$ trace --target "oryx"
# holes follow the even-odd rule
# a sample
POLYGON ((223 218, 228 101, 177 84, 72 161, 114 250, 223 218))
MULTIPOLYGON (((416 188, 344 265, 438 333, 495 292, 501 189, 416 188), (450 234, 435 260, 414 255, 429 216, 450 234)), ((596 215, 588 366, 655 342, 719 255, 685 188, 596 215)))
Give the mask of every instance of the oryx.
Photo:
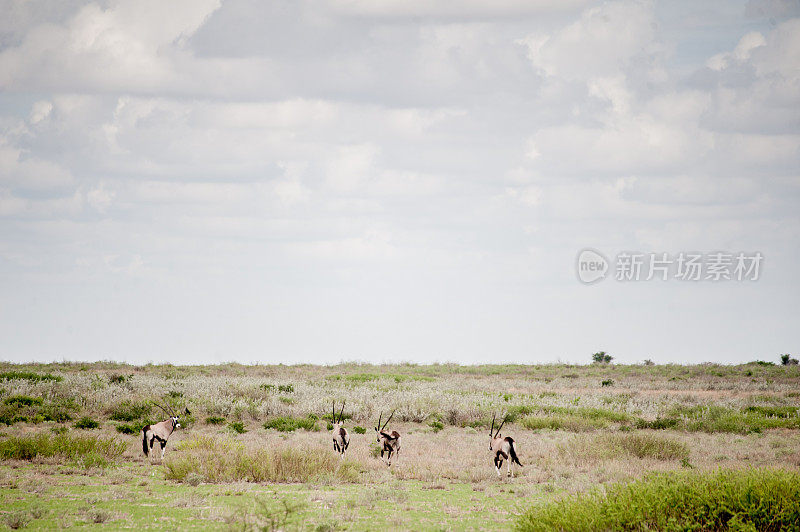
POLYGON ((384 430, 394 414, 394 410, 385 423, 381 426, 382 411, 380 415, 378 423, 375 429, 377 436, 377 441, 381 446, 381 457, 383 460, 384 452, 388 453, 386 462, 388 466, 391 466, 391 459, 393 454, 399 454, 401 443, 401 437, 399 433, 394 430, 389 433, 384 430))
POLYGON ((515 450, 513 438, 507 436, 503 438, 500 433, 500 430, 508 418, 508 416, 504 417, 503 421, 494 434, 494 425, 496 416, 493 416, 492 425, 490 429, 490 436, 489 451, 493 453, 493 457, 494 463, 498 477, 501 477, 501 469, 504 459, 508 461, 508 477, 513 477, 512 466, 512 462, 522 467, 522 465, 519 461, 515 450))
POLYGON ((332 415, 333 429, 333 444, 334 450, 340 453, 340 458, 344 458, 350 440, 348 432, 343 426, 343 412, 346 401, 343 401, 342 407, 339 416, 338 423, 335 411, 335 400, 333 403, 332 415))
MULTIPOLYGON (((176 428, 180 428, 179 416, 174 413, 168 412, 164 407, 154 402, 152 403, 165 412, 170 418, 152 425, 146 425, 142 430, 142 447, 144 454, 148 457, 156 442, 160 443, 161 451, 161 460, 163 461, 167 441, 176 428)), ((191 414, 187 407, 184 413, 191 414)))

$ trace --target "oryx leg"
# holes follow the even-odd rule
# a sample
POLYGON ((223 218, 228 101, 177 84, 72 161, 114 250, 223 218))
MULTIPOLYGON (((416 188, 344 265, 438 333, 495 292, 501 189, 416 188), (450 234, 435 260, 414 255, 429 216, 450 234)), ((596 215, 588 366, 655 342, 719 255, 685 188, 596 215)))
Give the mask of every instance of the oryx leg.
POLYGON ((507 469, 507 473, 508 477, 513 477, 512 468, 512 460, 509 459, 507 462, 508 464, 507 469))
POLYGON ((163 461, 165 452, 166 445, 166 441, 162 441, 161 444, 161 461, 163 461))

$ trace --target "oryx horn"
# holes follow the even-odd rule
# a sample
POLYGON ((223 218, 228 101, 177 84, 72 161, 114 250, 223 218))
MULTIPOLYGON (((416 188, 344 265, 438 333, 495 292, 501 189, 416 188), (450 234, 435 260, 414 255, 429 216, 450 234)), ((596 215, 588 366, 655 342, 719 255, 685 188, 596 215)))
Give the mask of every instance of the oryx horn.
POLYGON ((394 410, 387 420, 383 425, 380 430, 382 431, 386 427, 393 416, 393 415, 395 412, 394 410))
POLYGON ((507 420, 508 419, 508 415, 506 415, 503 420, 501 424, 498 428, 496 432, 494 437, 496 437, 498 436, 502 427, 507 420))
POLYGON ((343 419, 343 411, 346 403, 346 399, 345 401, 343 401, 342 407, 340 411, 339 418, 339 423, 342 423, 343 419))

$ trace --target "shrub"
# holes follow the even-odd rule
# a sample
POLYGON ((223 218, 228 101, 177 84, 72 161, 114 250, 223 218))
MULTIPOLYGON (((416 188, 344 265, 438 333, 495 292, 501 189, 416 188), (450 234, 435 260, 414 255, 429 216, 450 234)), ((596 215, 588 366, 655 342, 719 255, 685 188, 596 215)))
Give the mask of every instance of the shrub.
POLYGON ((209 425, 219 425, 224 424, 226 420, 224 417, 218 416, 211 416, 206 418, 205 423, 209 425))
POLYGON ((151 405, 147 403, 129 401, 125 400, 114 406, 110 414, 110 419, 117 421, 131 422, 142 419, 150 413, 151 409, 151 405))
POLYGON ((67 434, 63 434, 52 436, 46 433, 39 433, 34 435, 13 437, 0 441, 0 458, 6 460, 10 459, 29 460, 39 456, 47 457, 58 456, 70 458, 78 458, 88 454, 95 453, 109 459, 117 458, 123 453, 127 444, 112 438, 106 438, 98 436, 75 436, 67 434))
POLYGON ((45 374, 39 374, 27 371, 9 371, 0 373, 0 380, 26 380, 30 382, 50 381, 59 382, 63 380, 63 377, 57 375, 53 375, 49 373, 45 374))
POLYGON ((120 424, 116 426, 116 430, 121 433, 129 435, 133 434, 137 434, 141 432, 144 426, 153 423, 147 422, 141 422, 127 423, 120 424))
POLYGON ((114 384, 124 384, 129 378, 124 375, 118 374, 113 374, 109 376, 109 383, 114 384))
POLYGON ((782 354, 781 357, 781 361, 782 365, 798 365, 798 360, 794 358, 793 358, 788 354, 782 354))
POLYGON ((204 482, 281 482, 285 483, 304 482, 326 479, 342 482, 355 482, 359 480, 358 465, 348 461, 341 462, 330 450, 319 448, 310 448, 300 449, 292 447, 248 448, 241 443, 229 438, 216 438, 208 436, 200 436, 180 444, 181 453, 172 455, 166 463, 166 478, 183 482, 187 481, 193 475, 199 475, 204 482))
POLYGON ((365 434, 367 429, 361 426, 356 426, 354 427, 353 428, 353 432, 357 434, 365 434))
POLYGON ((440 431, 444 428, 444 424, 442 422, 438 421, 432 421, 429 426, 431 427, 434 433, 436 433, 440 431))
POLYGON ((95 429, 99 427, 99 423, 88 416, 84 416, 74 424, 75 428, 82 429, 95 429))
POLYGON ((676 418, 664 418, 658 417, 652 421, 648 421, 640 418, 636 422, 636 427, 640 429, 651 429, 660 430, 674 428, 680 424, 680 420, 676 418))
POLYGON ((229 427, 230 429, 239 434, 242 434, 248 432, 245 428, 244 423, 240 421, 230 422, 229 427))
POLYGON ((24 396, 13 396, 8 398, 4 400, 4 404, 12 406, 23 407, 27 406, 42 405, 43 399, 38 397, 34 397, 24 396))
POLYGON ((284 416, 282 417, 278 417, 268 421, 264 424, 264 428, 269 429, 273 429, 282 432, 290 432, 299 429, 303 429, 309 431, 317 431, 318 429, 315 417, 310 416, 303 418, 297 418, 289 416, 284 416))
POLYGON ((613 360, 613 356, 609 355, 604 351, 599 351, 601 352, 593 353, 592 358, 594 363, 604 364, 608 364, 613 360))
POLYGON ((606 380, 603 380, 601 383, 601 387, 609 387, 614 386, 615 383, 614 380, 610 379, 606 380))
POLYGON ((525 417, 521 421, 522 426, 530 430, 548 429, 553 430, 564 430, 574 432, 580 432, 593 430, 606 427, 608 423, 602 419, 591 419, 585 418, 572 414, 557 414, 548 416, 538 415, 533 415, 525 417))
POLYGON ((568 497, 557 502, 534 506, 520 516, 516 524, 517 529, 525 531, 548 530, 750 530, 777 531, 797 528, 800 516, 797 502, 800 498, 800 474, 782 470, 751 469, 747 470, 719 470, 715 472, 679 471, 652 474, 642 479, 568 497))

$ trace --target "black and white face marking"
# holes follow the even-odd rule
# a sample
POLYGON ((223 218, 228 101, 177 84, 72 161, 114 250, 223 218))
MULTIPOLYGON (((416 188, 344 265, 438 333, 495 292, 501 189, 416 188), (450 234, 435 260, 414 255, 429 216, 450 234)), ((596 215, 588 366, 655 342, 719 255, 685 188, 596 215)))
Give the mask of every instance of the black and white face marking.
POLYGON ((181 426, 179 422, 179 418, 178 416, 174 416, 170 419, 172 419, 173 427, 176 428, 181 428, 181 426))

